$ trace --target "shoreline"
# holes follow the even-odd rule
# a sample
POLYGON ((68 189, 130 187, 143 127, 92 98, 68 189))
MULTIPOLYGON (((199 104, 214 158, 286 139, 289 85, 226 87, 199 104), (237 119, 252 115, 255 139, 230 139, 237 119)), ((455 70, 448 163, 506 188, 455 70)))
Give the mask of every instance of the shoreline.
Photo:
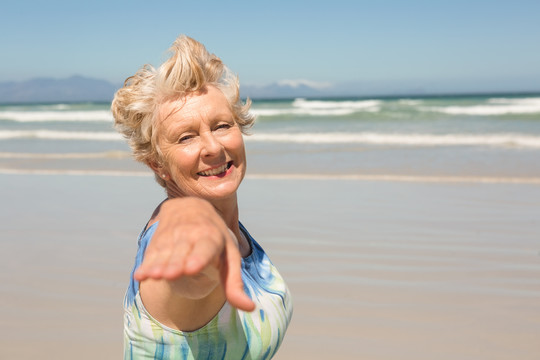
MULTIPOLYGON (((298 173, 281 173, 273 174, 255 173, 253 174, 246 174, 246 179, 261 180, 317 180, 326 181, 330 180, 363 181, 404 182, 433 183, 473 183, 496 184, 519 184, 540 185, 540 177, 528 177, 524 176, 520 177, 494 176, 460 176, 444 175, 440 176, 426 175, 405 175, 383 174, 334 174, 298 173)), ((0 168, 0 175, 54 175, 77 176, 94 176, 117 177, 153 177, 153 174, 148 171, 80 170, 38 169, 30 169, 0 168)))

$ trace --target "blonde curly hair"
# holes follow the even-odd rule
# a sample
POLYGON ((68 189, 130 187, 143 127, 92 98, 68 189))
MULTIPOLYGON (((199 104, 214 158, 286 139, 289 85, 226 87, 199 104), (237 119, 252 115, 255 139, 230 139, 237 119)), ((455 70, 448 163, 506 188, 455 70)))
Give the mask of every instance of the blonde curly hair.
MULTIPOLYGON (((187 36, 181 34, 175 41, 169 50, 171 55, 157 70, 150 65, 145 65, 132 76, 126 79, 124 86, 117 91, 112 102, 111 108, 115 121, 115 127, 127 140, 135 160, 139 161, 148 165, 152 163, 161 163, 162 156, 157 141, 156 123, 160 105, 173 99, 177 99, 202 90, 209 85, 214 86, 224 94, 230 106, 236 121, 243 133, 254 123, 254 117, 249 111, 251 104, 249 99, 243 104, 239 94, 239 84, 238 77, 231 72, 216 55, 210 54, 202 44, 187 36)), ((165 181, 156 175, 156 181, 165 188, 165 181)))

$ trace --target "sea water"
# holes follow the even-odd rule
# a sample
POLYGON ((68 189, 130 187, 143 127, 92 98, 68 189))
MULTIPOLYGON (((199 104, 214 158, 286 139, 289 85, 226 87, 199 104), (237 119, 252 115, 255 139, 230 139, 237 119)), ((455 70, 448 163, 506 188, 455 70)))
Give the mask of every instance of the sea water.
MULTIPOLYGON (((540 182, 540 94, 516 95, 499 95, 373 98, 254 100, 251 111, 257 116, 256 123, 245 138, 248 155, 248 176, 355 177, 409 179, 430 176, 437 179, 527 179, 540 182)), ((82 173, 149 174, 143 166, 134 163, 124 139, 114 129, 109 103, 60 104, 0 104, 0 172, 82 173)))

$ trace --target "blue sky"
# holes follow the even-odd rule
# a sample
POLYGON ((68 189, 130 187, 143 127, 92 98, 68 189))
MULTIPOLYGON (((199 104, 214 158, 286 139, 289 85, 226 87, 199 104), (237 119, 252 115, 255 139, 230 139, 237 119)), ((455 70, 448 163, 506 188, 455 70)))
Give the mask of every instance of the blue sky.
POLYGON ((402 1, 396 0, 364 1, 357 0, 311 1, 173 1, 169 0, 155 1, 60 1, 56 0, 40 1, 11 0, 2 3, 0 14, 0 31, 1 51, 0 82, 24 80, 36 77, 64 78, 75 74, 104 79, 118 84, 145 63, 159 64, 163 59, 166 50, 180 32, 194 37, 223 59, 228 66, 239 75, 243 84, 262 85, 285 80, 306 80, 316 83, 355 88, 360 91, 422 88, 433 91, 540 90, 540 1, 460 1, 402 1))

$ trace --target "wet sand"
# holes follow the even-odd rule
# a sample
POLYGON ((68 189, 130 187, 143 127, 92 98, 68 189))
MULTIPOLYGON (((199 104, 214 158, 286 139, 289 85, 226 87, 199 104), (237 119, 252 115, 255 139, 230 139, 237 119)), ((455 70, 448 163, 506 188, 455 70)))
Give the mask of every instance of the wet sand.
MULTIPOLYGON (((242 186, 240 193, 240 212, 243 223, 263 246, 286 279, 293 294, 295 306, 293 321, 276 359, 491 359, 538 359, 540 355, 540 206, 540 186, 535 184, 399 181, 272 179, 248 178, 242 186)), ((163 194, 151 177, 87 176, 4 174, 0 176, 4 204, 1 208, 4 223, 0 251, 0 359, 118 359, 122 353, 122 301, 136 248, 136 236, 156 204, 162 200, 163 194)))

